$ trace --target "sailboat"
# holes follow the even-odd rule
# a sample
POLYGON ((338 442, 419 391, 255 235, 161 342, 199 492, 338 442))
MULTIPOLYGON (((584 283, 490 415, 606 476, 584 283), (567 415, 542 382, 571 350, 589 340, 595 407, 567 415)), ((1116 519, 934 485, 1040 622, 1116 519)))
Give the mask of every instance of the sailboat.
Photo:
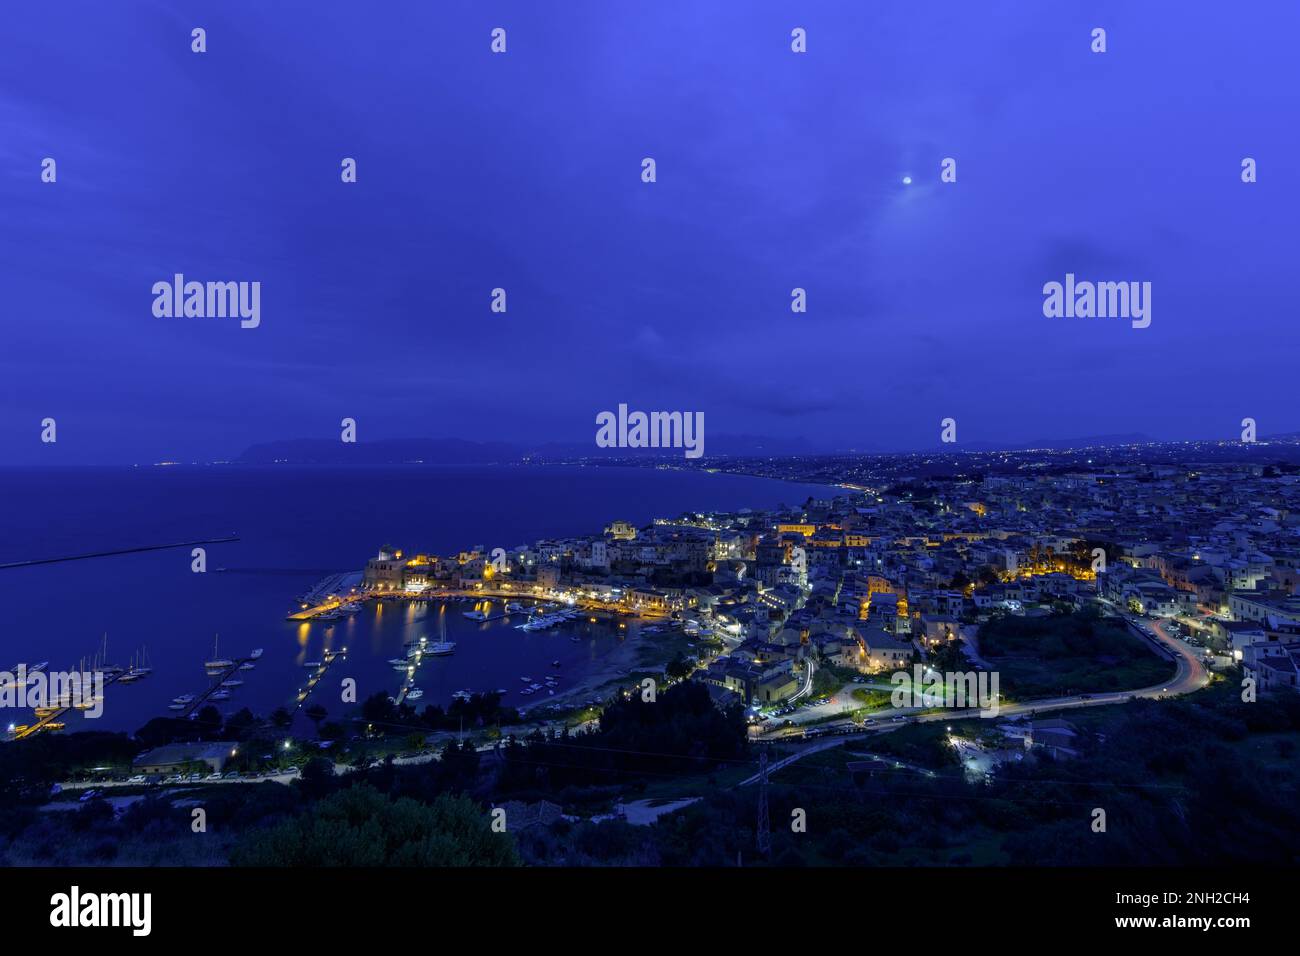
POLYGON ((219 634, 214 639, 214 658, 204 663, 205 670, 212 676, 221 671, 234 666, 234 661, 218 657, 218 648, 219 634))
POLYGON ((107 634, 105 633, 103 637, 101 652, 97 655, 97 661, 98 665, 94 669, 102 672, 107 675, 121 674, 124 670, 121 666, 108 664, 107 645, 107 634))

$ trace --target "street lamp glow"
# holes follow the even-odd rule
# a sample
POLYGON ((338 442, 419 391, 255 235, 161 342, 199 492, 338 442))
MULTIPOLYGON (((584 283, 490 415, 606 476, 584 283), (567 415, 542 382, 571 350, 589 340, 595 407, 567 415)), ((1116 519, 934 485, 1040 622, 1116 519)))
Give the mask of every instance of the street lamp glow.
POLYGON ((912 181, 911 176, 904 176, 902 181, 904 185, 911 185, 912 181))

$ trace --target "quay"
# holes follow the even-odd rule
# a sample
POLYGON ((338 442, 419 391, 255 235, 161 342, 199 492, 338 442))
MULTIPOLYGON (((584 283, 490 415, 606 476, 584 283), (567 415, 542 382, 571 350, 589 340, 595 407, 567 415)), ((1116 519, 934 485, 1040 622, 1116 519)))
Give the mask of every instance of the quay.
POLYGON ((325 675, 329 668, 336 659, 346 656, 348 648, 344 647, 336 651, 331 650, 324 653, 321 664, 312 674, 304 688, 300 688, 297 695, 294 710, 295 712, 303 707, 317 684, 325 675))
MULTIPOLYGON (((62 728, 61 718, 74 708, 70 703, 68 706, 61 706, 44 716, 38 718, 34 723, 17 728, 10 736, 10 740, 20 740, 34 735, 45 729, 53 730, 62 728)), ((116 682, 126 672, 120 670, 112 674, 105 676, 103 687, 105 693, 108 686, 116 682)))
POLYGON ((220 674, 216 675, 209 686, 191 702, 178 712, 178 718, 188 718, 198 710, 212 695, 221 689, 223 683, 241 670, 244 664, 254 663, 260 659, 262 652, 258 649, 248 656, 233 661, 230 667, 223 669, 220 674))

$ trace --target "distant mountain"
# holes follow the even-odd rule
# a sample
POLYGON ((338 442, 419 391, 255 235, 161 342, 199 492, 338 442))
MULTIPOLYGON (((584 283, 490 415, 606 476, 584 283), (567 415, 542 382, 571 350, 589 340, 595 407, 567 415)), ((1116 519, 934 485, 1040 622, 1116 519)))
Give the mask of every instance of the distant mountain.
POLYGON ((447 439, 405 439, 383 440, 350 444, 336 440, 314 439, 281 440, 253 445, 239 456, 238 461, 251 464, 280 463, 305 464, 393 464, 421 462, 435 464, 484 464, 518 460, 522 454, 519 447, 504 443, 483 443, 451 438, 447 439))
POLYGON ((952 450, 1005 451, 1017 451, 1031 449, 1052 449, 1056 450, 1127 445, 1142 445, 1159 443, 1157 439, 1142 433, 1122 433, 1105 435, 1089 436, 1071 439, 1042 439, 1025 442, 1012 443, 983 441, 958 443, 952 450))
MULTIPOLYGON (((683 457, 683 449, 662 449, 598 448, 593 442, 554 442, 532 445, 497 442, 479 442, 454 438, 435 439, 394 439, 346 444, 338 440, 322 439, 278 440, 254 445, 243 451, 236 461, 252 464, 284 463, 299 464, 490 464, 535 459, 550 460, 584 458, 683 457)), ((782 439, 748 435, 709 435, 706 430, 704 448, 706 456, 795 456, 815 453, 808 442, 802 438, 782 439)))

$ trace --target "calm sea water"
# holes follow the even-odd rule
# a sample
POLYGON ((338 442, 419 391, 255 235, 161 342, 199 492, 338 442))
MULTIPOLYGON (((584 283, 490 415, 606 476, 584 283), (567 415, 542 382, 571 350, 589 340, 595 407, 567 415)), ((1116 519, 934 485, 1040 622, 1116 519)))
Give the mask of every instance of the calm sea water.
MULTIPOLYGON (((167 715, 171 698, 206 687, 203 669, 219 633, 221 657, 235 657, 261 646, 265 656, 221 710, 229 714, 244 706, 263 713, 294 701, 307 676, 304 663, 321 659, 326 648, 349 648, 311 697, 336 717, 348 709, 338 701, 340 678, 355 677, 359 695, 396 690, 401 676, 387 663, 411 636, 445 634, 458 645, 454 656, 427 661, 418 672, 423 704, 447 704, 454 690, 509 688, 514 705, 539 699, 518 697, 522 677, 559 676, 561 691, 616 644, 618 635, 606 626, 583 623, 562 631, 525 633, 504 622, 477 624, 462 617, 467 604, 421 606, 373 603, 351 619, 305 625, 284 620, 296 597, 327 573, 360 569, 382 543, 445 554, 477 545, 507 548, 544 537, 597 532, 616 517, 640 523, 690 510, 765 508, 827 494, 826 487, 726 475, 633 468, 537 466, 279 467, 212 466, 37 470, 0 468, 0 563, 239 534, 239 542, 207 546, 208 574, 192 573, 189 548, 0 570, 0 669, 49 660, 51 669, 71 669, 98 649, 106 633, 110 660, 123 664, 144 645, 155 673, 139 683, 109 688, 103 717, 85 723, 87 729, 135 730, 153 716, 167 715)), ((31 712, 13 711, 0 719, 25 724, 31 712)))

